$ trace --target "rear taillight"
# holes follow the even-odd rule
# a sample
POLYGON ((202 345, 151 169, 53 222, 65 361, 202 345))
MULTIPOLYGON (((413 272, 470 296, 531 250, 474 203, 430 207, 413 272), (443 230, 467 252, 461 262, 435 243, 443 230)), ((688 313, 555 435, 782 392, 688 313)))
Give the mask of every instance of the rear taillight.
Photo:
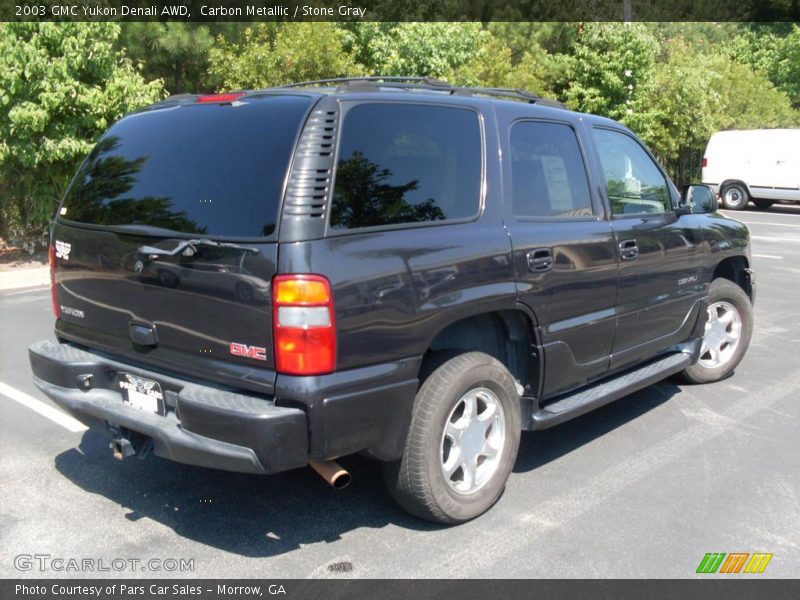
POLYGON ((706 168, 708 164, 708 161, 706 157, 703 157, 701 161, 701 166, 702 168, 706 168))
POLYGON ((274 276, 272 288, 273 314, 273 333, 275 353, 275 367, 277 372, 295 375, 318 375, 332 372, 335 368, 336 343, 333 298, 328 280, 320 275, 297 274, 274 276))
POLYGON ((51 290, 52 308, 54 315, 57 319, 62 317, 58 300, 57 289, 55 281, 55 263, 56 259, 55 254, 55 248, 53 244, 50 244, 48 252, 50 275, 50 284, 51 290))

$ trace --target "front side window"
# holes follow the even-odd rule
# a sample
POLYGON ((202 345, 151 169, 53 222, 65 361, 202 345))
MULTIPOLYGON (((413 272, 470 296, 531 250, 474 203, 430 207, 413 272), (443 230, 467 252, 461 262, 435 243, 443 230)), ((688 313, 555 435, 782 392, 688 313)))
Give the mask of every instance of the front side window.
POLYGON ((586 171, 576 136, 572 128, 566 124, 529 121, 517 122, 512 128, 510 137, 511 151, 512 196, 513 213, 515 217, 588 217, 593 215, 586 171))
POLYGON ((330 220, 331 229, 350 229, 463 219, 475 216, 479 210, 482 166, 482 149, 480 127, 477 113, 469 109, 411 104, 371 103, 354 106, 348 111, 342 127, 330 220))
POLYGON ((621 216, 646 213, 662 213, 671 209, 670 196, 667 181, 651 158, 634 139, 623 133, 605 129, 595 129, 593 133, 603 172, 608 197, 611 204, 612 214, 621 216))

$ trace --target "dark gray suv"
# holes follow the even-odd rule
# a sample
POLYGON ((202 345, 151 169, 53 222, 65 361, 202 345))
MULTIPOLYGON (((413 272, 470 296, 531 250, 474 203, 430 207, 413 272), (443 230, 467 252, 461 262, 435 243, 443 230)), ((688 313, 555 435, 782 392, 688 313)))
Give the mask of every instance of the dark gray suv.
POLYGON ((333 459, 358 452, 383 462, 391 495, 407 510, 430 520, 455 524, 483 513, 499 498, 514 463, 521 431, 549 428, 675 373, 696 384, 726 377, 740 361, 751 339, 754 286, 747 227, 716 212, 713 196, 705 186, 690 186, 680 193, 636 135, 612 120, 574 112, 524 91, 458 87, 430 79, 367 78, 315 82, 255 91, 171 98, 123 118, 103 135, 72 181, 52 226, 51 258, 56 341, 44 341, 29 348, 36 386, 81 421, 109 432, 115 457, 149 453, 188 464, 259 474, 313 465, 333 485, 344 486, 349 476, 333 459))

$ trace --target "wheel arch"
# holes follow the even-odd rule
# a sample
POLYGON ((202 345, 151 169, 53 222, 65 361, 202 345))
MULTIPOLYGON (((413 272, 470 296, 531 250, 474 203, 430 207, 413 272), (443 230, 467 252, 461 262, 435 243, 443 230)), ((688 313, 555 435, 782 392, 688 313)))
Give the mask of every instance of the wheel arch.
POLYGON ((483 352, 499 360, 508 368, 512 375, 525 389, 524 395, 538 395, 542 373, 542 355, 537 334, 536 319, 531 310, 518 304, 516 308, 482 312, 467 316, 443 326, 431 337, 424 355, 421 370, 421 376, 438 356, 447 356, 456 353, 475 351, 483 352))
POLYGON ((747 192, 752 199, 752 194, 749 185, 744 181, 740 179, 734 178, 727 178, 719 184, 720 195, 727 186, 734 184, 739 184, 743 186, 747 192))
POLYGON ((733 282, 743 289, 750 299, 753 300, 753 289, 749 271, 750 267, 749 259, 742 255, 738 255, 728 257, 720 261, 715 268, 711 280, 712 281, 719 278, 723 278, 733 282))

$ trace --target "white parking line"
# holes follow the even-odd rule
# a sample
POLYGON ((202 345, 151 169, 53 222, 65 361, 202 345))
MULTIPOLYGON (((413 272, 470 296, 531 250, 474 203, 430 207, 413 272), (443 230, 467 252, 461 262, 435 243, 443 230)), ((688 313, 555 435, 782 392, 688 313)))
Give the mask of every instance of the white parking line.
POLYGON ((787 227, 800 228, 800 224, 796 224, 780 223, 772 222, 750 221, 741 221, 749 226, 752 225, 759 225, 776 226, 787 227))
POLYGON ((783 257, 781 256, 772 255, 760 254, 753 254, 752 256, 757 258, 778 259, 783 259, 783 257))
POLYGON ((800 237, 796 238, 790 237, 768 236, 751 236, 751 240, 773 241, 778 242, 790 242, 795 243, 800 242, 800 237))
POLYGON ((726 216, 740 220, 747 217, 757 217, 774 218, 777 216, 795 218, 800 217, 800 212, 795 213, 793 212, 775 212, 769 213, 747 212, 720 210, 720 212, 726 216))
POLYGON ((6 297, 19 295, 49 292, 50 290, 49 286, 40 286, 32 288, 28 288, 21 290, 0 293, 0 297, 6 297))
POLYGON ((59 425, 74 433, 86 431, 87 427, 77 420, 63 412, 25 393, 0 381, 0 394, 9 398, 49 419, 59 425))

